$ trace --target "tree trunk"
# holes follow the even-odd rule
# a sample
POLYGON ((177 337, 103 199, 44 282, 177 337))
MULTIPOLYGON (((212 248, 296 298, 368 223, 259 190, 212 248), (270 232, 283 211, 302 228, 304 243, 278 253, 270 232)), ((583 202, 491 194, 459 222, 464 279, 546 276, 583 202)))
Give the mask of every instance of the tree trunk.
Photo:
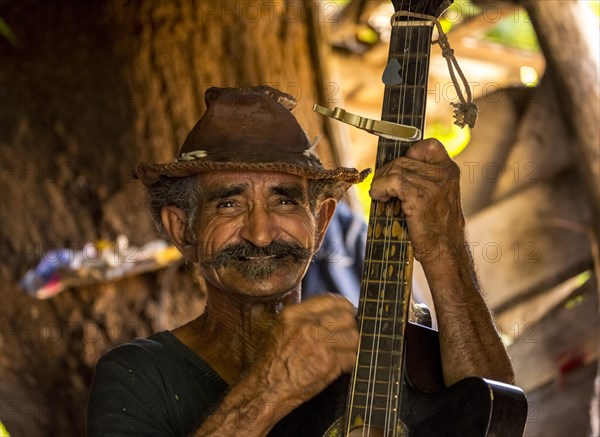
POLYGON ((600 152, 600 140, 600 85, 599 70, 600 66, 597 23, 593 18, 591 10, 584 5, 585 2, 571 0, 558 2, 528 0, 522 2, 531 19, 549 67, 555 77, 555 82, 559 90, 558 95, 563 114, 576 136, 575 147, 578 167, 585 179, 594 215, 595 226, 593 230, 597 245, 600 240, 600 152))
MULTIPOLYGON (((142 1, 79 2, 74 0, 36 1, 11 2, 1 14, 17 40, 0 39, 0 91, 3 104, 0 108, 0 154, 2 174, 1 222, 2 280, 0 315, 2 324, 1 379, 2 421, 13 435, 83 435, 85 402, 96 359, 115 344, 162 329, 171 328, 196 316, 202 309, 202 297, 190 271, 180 265, 113 283, 70 289, 48 300, 37 300, 22 292, 17 281, 50 249, 61 247, 81 249, 86 242, 102 238, 113 240, 122 233, 138 246, 157 237, 146 210, 145 194, 139 182, 130 179, 132 164, 147 160, 164 162, 172 160, 181 142, 204 110, 203 92, 210 86, 271 84, 299 98, 295 112, 311 137, 323 132, 322 120, 311 113, 317 82, 311 69, 314 55, 309 49, 311 20, 322 22, 324 17, 306 10, 307 2, 180 1, 176 2, 142 1)), ((326 163, 332 160, 324 140, 320 145, 326 163)))

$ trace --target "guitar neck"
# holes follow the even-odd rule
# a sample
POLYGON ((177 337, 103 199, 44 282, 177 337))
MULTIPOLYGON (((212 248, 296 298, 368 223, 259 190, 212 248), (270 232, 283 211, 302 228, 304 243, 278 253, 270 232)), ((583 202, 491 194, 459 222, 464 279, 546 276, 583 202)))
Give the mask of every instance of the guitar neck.
MULTIPOLYGON (((358 313, 360 336, 360 343, 348 397, 346 416, 346 432, 358 426, 371 426, 393 432, 384 435, 394 435, 399 412, 404 362, 404 335, 410 303, 410 289, 413 259, 404 216, 398 199, 387 202, 372 202, 358 313)), ((426 100, 430 50, 432 34, 432 22, 396 22, 392 29, 388 66, 384 75, 385 86, 382 119, 391 122, 411 125, 423 130, 426 100)), ((376 163, 377 168, 405 154, 412 143, 380 138, 378 148, 376 163)))

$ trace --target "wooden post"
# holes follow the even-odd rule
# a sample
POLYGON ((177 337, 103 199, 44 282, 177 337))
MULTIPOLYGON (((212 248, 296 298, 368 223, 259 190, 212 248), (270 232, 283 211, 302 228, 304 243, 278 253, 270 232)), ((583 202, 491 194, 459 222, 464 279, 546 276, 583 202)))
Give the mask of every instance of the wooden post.
POLYGON ((598 227, 600 212, 600 132, 599 124, 600 118, 600 100, 598 28, 591 11, 581 2, 571 0, 557 1, 532 0, 521 2, 528 13, 537 34, 539 42, 548 64, 549 69, 555 76, 555 82, 558 88, 559 101, 563 110, 563 114, 576 136, 574 146, 579 155, 577 162, 586 182, 593 204, 596 242, 600 235, 598 227))

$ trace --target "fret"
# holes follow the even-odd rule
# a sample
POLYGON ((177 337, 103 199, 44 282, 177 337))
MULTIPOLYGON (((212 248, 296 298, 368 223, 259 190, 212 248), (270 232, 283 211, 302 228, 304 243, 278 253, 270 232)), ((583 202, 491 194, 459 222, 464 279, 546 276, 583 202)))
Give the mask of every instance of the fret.
POLYGON ((368 333, 375 333, 383 335, 392 335, 397 334, 401 332, 398 328, 403 324, 399 323, 393 323, 393 321, 384 320, 380 323, 375 322, 370 320, 362 320, 360 321, 363 332, 368 333))
POLYGON ((363 353, 361 358, 359 353, 358 359, 363 361, 361 362, 357 362, 357 369, 358 375, 364 377, 366 372, 374 373, 374 371, 378 371, 382 376, 386 374, 388 378, 396 373, 396 371, 399 367, 402 354, 398 352, 387 351, 387 352, 377 350, 371 353, 363 353))
MULTIPOLYGON (((409 89, 400 90, 398 89, 390 90, 389 97, 390 102, 404 102, 401 104, 406 105, 408 101, 413 105, 422 104, 422 98, 425 97, 425 89, 419 88, 409 89)), ((418 114, 405 114, 384 109, 382 112, 382 119, 404 124, 420 124, 423 120, 423 116, 418 114)))
MULTIPOLYGON (((383 280, 368 279, 363 287, 363 288, 367 287, 373 294, 377 294, 377 291, 381 289, 381 288, 385 288, 385 293, 393 293, 399 289, 402 284, 398 283, 393 283, 384 279, 383 280)), ((409 264, 404 263, 399 264, 404 266, 409 264)), ((370 296, 367 296, 367 300, 371 298, 370 296)), ((379 300, 378 298, 374 298, 375 300, 379 300)))
POLYGON ((402 313, 398 314, 398 309, 404 307, 404 301, 383 300, 374 300, 364 303, 358 314, 358 320, 369 320, 372 318, 388 318, 392 317, 398 319, 402 317, 402 313))
POLYGON ((408 247, 401 248, 395 247, 393 248, 391 247, 382 248, 374 249, 368 253, 373 253, 373 259, 365 260, 365 264, 369 265, 372 263, 388 264, 397 265, 406 265, 410 264, 411 260, 408 256, 408 247), (404 249, 402 256, 398 257, 397 254, 399 249, 404 249), (393 253, 393 255, 389 255, 393 253))
POLYGON ((390 283, 386 286, 388 290, 386 294, 383 290, 379 291, 375 288, 366 290, 367 295, 365 300, 363 298, 364 305, 359 306, 359 316, 365 313, 368 315, 376 314, 382 308, 386 311, 390 310, 387 308, 392 308, 399 305, 404 306, 404 301, 397 298, 399 291, 394 288, 399 285, 390 283))
MULTIPOLYGON (((426 88, 422 86, 411 88, 389 88, 387 94, 390 105, 395 104, 401 105, 416 104, 421 103, 422 98, 426 96, 426 88)), ((381 113, 385 118, 389 118, 390 116, 399 117, 394 120, 407 118, 414 119, 416 118, 423 119, 425 115, 414 113, 409 114, 391 110, 384 108, 381 113)))
POLYGON ((384 319, 385 317, 382 315, 376 315, 372 316, 360 316, 360 320, 375 320, 375 321, 384 319))
POLYGON ((368 366, 373 363, 377 363, 382 368, 388 368, 397 364, 402 355, 400 352, 400 343, 399 339, 386 339, 385 345, 387 346, 387 350, 383 350, 382 342, 377 343, 373 349, 374 344, 367 345, 370 347, 366 349, 364 344, 360 346, 357 356, 357 363, 358 367, 363 366, 368 366))
POLYGON ((402 308, 404 305, 401 304, 401 302, 386 303, 380 303, 370 302, 369 304, 365 304, 365 309, 358 317, 359 320, 368 320, 387 319, 392 318, 396 319, 401 318, 401 314, 398 314, 398 308, 402 308))
POLYGON ((394 386, 394 381, 399 377, 400 373, 399 368, 383 367, 377 367, 371 368, 363 366, 359 366, 357 370, 357 376, 362 379, 367 379, 381 382, 383 383, 384 381, 389 385, 391 381, 394 386))
POLYGON ((393 266, 398 265, 404 265, 405 261, 401 260, 389 259, 370 259, 368 262, 370 266, 374 266, 385 267, 391 265, 393 266))
POLYGON ((374 294, 368 296, 364 299, 365 305, 369 304, 370 305, 390 305, 403 304, 404 302, 397 299, 393 297, 397 294, 397 290, 398 284, 391 283, 387 283, 386 287, 387 291, 386 292, 388 296, 392 296, 392 298, 386 299, 385 296, 381 297, 376 296, 377 292, 374 288, 371 292, 371 290, 367 290, 369 294, 374 294))
POLYGON ((373 258, 368 261, 394 261, 401 262, 406 259, 406 252, 410 246, 407 240, 376 239, 372 238, 367 241, 370 243, 370 247, 367 247, 367 252, 373 255, 373 258))
POLYGON ((366 397, 364 398, 370 397, 374 399, 379 399, 382 401, 387 402, 389 395, 387 392, 387 389, 380 391, 375 390, 374 387, 365 386, 364 390, 360 390, 357 388, 354 389, 354 394, 359 397, 366 397))
POLYGON ((356 404, 361 405, 367 405, 371 408, 384 410, 389 407, 389 397, 387 394, 383 395, 375 394, 362 394, 354 392, 354 396, 356 404))
MULTIPOLYGON (((408 248, 409 245, 407 237, 407 231, 403 229, 401 234, 396 234, 388 232, 384 232, 382 228, 380 236, 370 235, 369 242, 370 246, 366 249, 379 259, 385 258, 388 259, 399 259, 408 248), (397 239, 390 239, 389 236, 395 236, 397 239), (386 236, 386 238, 381 238, 382 236, 386 236)), ((382 223, 382 227, 389 225, 386 223, 382 223)), ((403 227, 405 226, 401 223, 398 223, 403 227)), ((373 219, 375 223, 378 219, 373 219)))
POLYGON ((390 245, 388 244, 407 242, 408 236, 405 224, 396 219, 389 222, 378 223, 374 219, 374 229, 368 237, 370 237, 367 244, 374 245, 378 244, 383 245, 390 245))
MULTIPOLYGON (((353 388, 354 392, 359 393, 369 393, 373 392, 378 393, 387 393, 389 389, 388 381, 374 381, 366 379, 361 379, 356 381, 356 383, 353 388)), ((400 383, 399 375, 395 382, 395 385, 399 385, 400 383)))
POLYGON ((408 256, 405 256, 404 259, 400 259, 396 260, 392 259, 382 259, 384 260, 374 259, 365 261, 363 276, 365 279, 372 278, 373 281, 380 281, 386 282, 385 276, 379 279, 375 277, 373 271, 375 270, 378 272, 385 272, 389 266, 400 269, 404 268, 407 264, 408 256))
POLYGON ((388 368, 402 355, 398 352, 393 350, 389 351, 379 349, 375 351, 359 351, 357 359, 359 365, 369 366, 377 362, 382 368, 388 368))
MULTIPOLYGON (((397 368, 391 372, 392 375, 390 380, 390 368, 385 369, 385 376, 383 372, 380 372, 376 375, 365 375, 364 372, 356 376, 354 385, 359 384, 378 384, 382 386, 388 386, 391 380, 396 386, 400 377, 399 368, 397 368)), ((361 366, 359 370, 369 372, 369 369, 365 368, 361 366)))
POLYGON ((390 207, 379 214, 386 214, 386 216, 376 216, 377 212, 371 212, 371 227, 367 234, 368 240, 366 248, 367 252, 372 251, 384 251, 389 248, 395 247, 394 257, 400 257, 409 245, 407 228, 404 217, 401 213, 400 205, 398 205, 398 211, 392 211, 390 207))
POLYGON ((378 279, 390 281, 403 281, 404 263, 392 264, 394 263, 386 264, 373 264, 369 263, 364 266, 363 278, 367 280, 372 279, 378 279))
MULTIPOLYGON (((422 120, 421 116, 412 115, 414 116, 403 116, 402 119, 401 124, 410 125, 416 125, 421 124, 422 120)), ((391 118, 395 115, 393 114, 387 114, 384 116, 391 118)))
POLYGON ((405 220, 404 216, 400 214, 400 204, 398 204, 398 211, 393 211, 383 202, 383 207, 378 211, 378 215, 372 217, 372 223, 374 226, 379 225, 383 228, 380 230, 382 230, 392 226, 394 221, 398 221, 400 225, 405 225, 405 220))
MULTIPOLYGON (((358 322, 361 330, 366 336, 373 335, 395 335, 398 331, 393 331, 393 326, 396 324, 400 324, 404 322, 404 317, 402 317, 402 313, 399 311, 397 313, 391 314, 387 317, 382 317, 381 315, 378 317, 365 317, 361 314, 358 319, 358 322)), ((394 306, 399 310, 402 308, 402 306, 394 306)))
POLYGON ((399 344, 399 338, 394 339, 389 339, 384 343, 387 348, 383 346, 383 342, 377 341, 370 345, 372 348, 365 350, 362 348, 366 345, 362 344, 357 355, 359 361, 368 359, 372 356, 377 356, 377 357, 385 360, 395 358, 401 355, 401 353, 397 347, 399 344), (375 350, 372 346, 376 346, 375 350))
POLYGON ((365 354, 369 355, 375 353, 374 350, 375 347, 380 350, 386 351, 390 352, 391 351, 399 353, 400 347, 400 340, 399 336, 379 336, 376 338, 365 339, 361 343, 357 355, 361 354, 365 354))
MULTIPOLYGON (((381 423, 385 417, 384 414, 388 409, 390 405, 372 405, 368 404, 368 408, 373 411, 373 413, 377 412, 378 414, 372 414, 370 422, 371 426, 382 426, 378 424, 381 423)), ((366 404, 364 399, 361 404, 357 402, 357 406, 352 409, 362 416, 365 413, 360 413, 361 411, 365 411, 366 407, 360 406, 366 404)))

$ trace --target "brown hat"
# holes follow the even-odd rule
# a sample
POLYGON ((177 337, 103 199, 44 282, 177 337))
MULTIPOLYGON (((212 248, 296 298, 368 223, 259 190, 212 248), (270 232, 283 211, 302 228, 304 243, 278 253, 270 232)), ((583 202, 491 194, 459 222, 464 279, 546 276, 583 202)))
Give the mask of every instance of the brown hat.
POLYGON ((151 185, 157 182, 161 176, 172 177, 183 177, 205 172, 224 170, 284 172, 304 176, 311 179, 327 179, 344 183, 348 186, 360 182, 370 173, 369 169, 360 172, 353 168, 340 167, 326 170, 313 150, 315 145, 311 143, 291 111, 296 104, 294 97, 267 86, 260 86, 246 89, 228 88, 210 88, 205 92, 206 112, 190 132, 180 150, 178 158, 174 162, 165 164, 143 163, 134 167, 134 175, 146 185, 151 185))

